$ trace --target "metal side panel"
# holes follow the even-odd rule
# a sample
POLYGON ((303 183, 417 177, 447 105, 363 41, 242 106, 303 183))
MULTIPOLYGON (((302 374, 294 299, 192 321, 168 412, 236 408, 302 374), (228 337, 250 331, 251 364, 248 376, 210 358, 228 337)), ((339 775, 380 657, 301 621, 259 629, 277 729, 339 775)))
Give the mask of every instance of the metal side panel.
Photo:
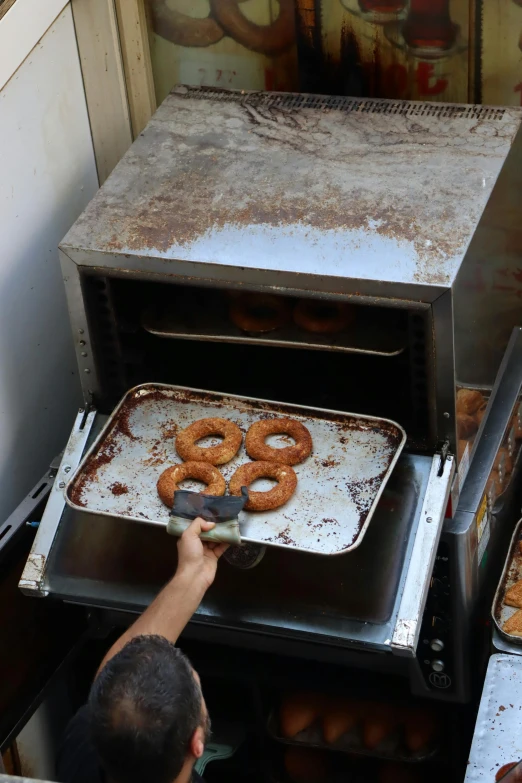
POLYGON ((414 657, 416 652, 429 585, 443 524, 455 467, 453 458, 447 458, 441 477, 439 474, 440 457, 436 454, 432 463, 429 481, 422 508, 407 576, 391 643, 393 654, 414 657))
POLYGON ((465 779, 465 783, 493 783, 496 774, 503 765, 519 761, 522 757, 522 741, 520 729, 520 713, 522 702, 522 660, 521 656, 503 655, 492 655, 489 662, 474 733, 465 779))
POLYGON ((50 494, 61 458, 61 454, 59 456, 42 478, 39 480, 21 502, 4 522, 0 524, 0 553, 7 550, 7 548, 14 540, 39 507, 47 498, 50 494))
POLYGON ((64 490, 68 477, 78 465, 80 461, 96 416, 96 410, 88 412, 80 409, 76 419, 59 467, 55 480, 30 553, 19 583, 21 591, 27 595, 46 596, 50 593, 45 584, 47 562, 49 553, 52 547, 65 504, 64 495, 64 490))

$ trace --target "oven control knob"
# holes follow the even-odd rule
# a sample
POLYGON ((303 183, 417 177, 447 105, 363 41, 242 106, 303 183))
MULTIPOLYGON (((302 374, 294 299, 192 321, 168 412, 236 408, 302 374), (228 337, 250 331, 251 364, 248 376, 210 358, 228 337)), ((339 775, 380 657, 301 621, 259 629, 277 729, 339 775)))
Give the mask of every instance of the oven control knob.
POLYGON ((443 641, 439 639, 432 639, 429 644, 430 644, 430 648, 435 652, 441 652, 444 648, 445 646, 443 641))
POLYGON ((434 660, 431 662, 431 666, 432 670, 438 673, 443 672, 445 665, 443 661, 439 660, 434 660))

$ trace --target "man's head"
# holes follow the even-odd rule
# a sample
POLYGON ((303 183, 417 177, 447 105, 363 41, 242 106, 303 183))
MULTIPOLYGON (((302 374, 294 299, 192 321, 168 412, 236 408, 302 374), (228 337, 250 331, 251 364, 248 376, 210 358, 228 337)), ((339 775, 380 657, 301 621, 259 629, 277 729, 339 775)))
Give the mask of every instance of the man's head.
POLYGON ((186 766, 192 767, 196 759, 202 755, 209 731, 208 715, 197 676, 188 660, 176 646, 162 636, 138 636, 132 640, 106 664, 93 684, 89 699, 90 717, 94 742, 107 776, 115 783, 172 783, 186 766))

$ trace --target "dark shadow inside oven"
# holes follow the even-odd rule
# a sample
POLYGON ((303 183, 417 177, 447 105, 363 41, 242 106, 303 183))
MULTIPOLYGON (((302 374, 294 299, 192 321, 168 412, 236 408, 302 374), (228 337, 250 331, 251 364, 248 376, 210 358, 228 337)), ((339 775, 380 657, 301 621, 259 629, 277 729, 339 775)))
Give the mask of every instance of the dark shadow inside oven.
MULTIPOLYGON (((364 305, 356 305, 358 330, 355 340, 365 352, 353 353, 336 350, 289 347, 282 337, 277 346, 268 344, 278 333, 261 336, 260 344, 251 344, 247 333, 234 343, 219 339, 219 331, 230 332, 230 322, 227 315, 227 291, 218 289, 104 278, 86 277, 84 283, 98 372, 101 380, 102 392, 98 405, 105 412, 109 412, 128 388, 146 382, 160 382, 225 392, 246 396, 385 417, 400 423, 407 431, 410 447, 423 450, 432 446, 429 424, 429 397, 430 332, 426 313, 364 305), (184 332, 184 338, 159 336, 151 331, 151 322, 168 332, 173 312, 177 317, 178 331, 184 332)), ((314 342, 314 335, 305 334, 297 338, 304 345, 314 342)))

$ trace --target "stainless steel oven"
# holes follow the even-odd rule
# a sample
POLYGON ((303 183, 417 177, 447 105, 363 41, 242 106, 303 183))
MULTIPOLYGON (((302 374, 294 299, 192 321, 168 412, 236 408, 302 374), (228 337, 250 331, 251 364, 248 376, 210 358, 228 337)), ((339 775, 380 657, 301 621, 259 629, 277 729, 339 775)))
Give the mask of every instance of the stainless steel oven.
POLYGON ((85 403, 77 417, 20 584, 27 595, 50 596, 97 608, 108 619, 143 610, 172 572, 175 546, 162 529, 70 509, 62 493, 71 473, 123 394, 138 383, 155 382, 390 418, 403 426, 409 438, 359 549, 335 558, 269 548, 260 565, 248 572, 224 565, 186 632, 196 638, 403 677, 413 694, 450 701, 469 702, 472 684, 470 669, 477 643, 473 633, 489 583, 494 581, 494 552, 516 518, 522 360, 520 324, 519 195, 522 190, 522 110, 313 96, 236 92, 180 87, 172 92, 61 244, 61 259, 85 403), (230 322, 230 303, 245 292, 272 295, 292 309, 302 300, 322 303, 327 312, 339 303, 352 307, 354 325, 341 335, 316 335, 290 325, 267 334, 251 334, 230 322), (481 399, 470 407, 465 392, 481 399))

